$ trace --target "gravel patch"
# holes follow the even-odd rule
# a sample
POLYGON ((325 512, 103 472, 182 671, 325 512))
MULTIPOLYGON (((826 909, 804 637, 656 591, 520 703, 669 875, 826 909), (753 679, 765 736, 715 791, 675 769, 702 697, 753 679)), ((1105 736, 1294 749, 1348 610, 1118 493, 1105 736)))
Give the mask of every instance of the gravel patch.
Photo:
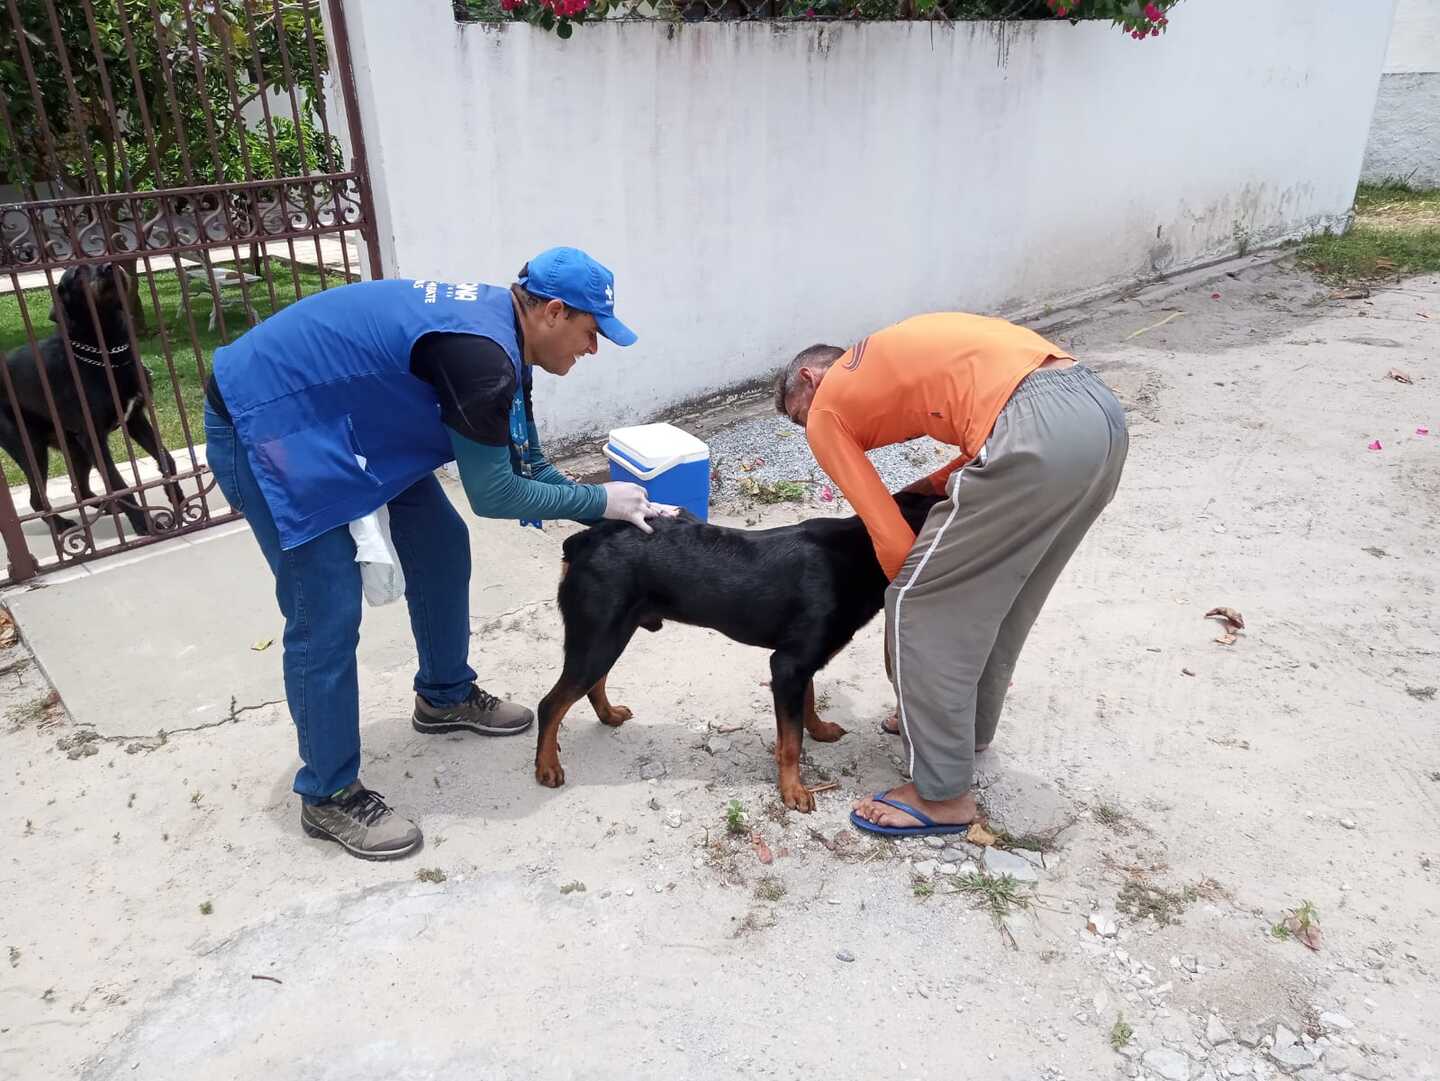
MULTIPOLYGON (((748 498, 740 483, 748 479, 767 486, 787 481, 800 483, 808 489, 807 503, 843 503, 842 495, 815 461, 802 430, 779 415, 747 418, 709 437, 713 483, 712 496, 721 500, 748 498), (830 485, 834 501, 823 499, 823 488, 830 485)), ((925 437, 878 449, 868 455, 885 484, 894 492, 956 457, 959 450, 925 437)))

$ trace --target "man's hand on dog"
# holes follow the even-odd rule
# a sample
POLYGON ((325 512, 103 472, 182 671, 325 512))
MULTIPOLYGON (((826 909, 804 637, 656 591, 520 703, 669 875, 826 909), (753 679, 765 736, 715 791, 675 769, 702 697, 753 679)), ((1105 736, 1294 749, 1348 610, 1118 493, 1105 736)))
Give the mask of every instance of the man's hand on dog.
POLYGON ((606 493, 606 506, 603 515, 604 519, 628 521, 647 533, 654 532, 646 519, 654 517, 674 517, 680 508, 670 505, 650 502, 645 488, 640 485, 628 482, 608 482, 603 485, 606 493))

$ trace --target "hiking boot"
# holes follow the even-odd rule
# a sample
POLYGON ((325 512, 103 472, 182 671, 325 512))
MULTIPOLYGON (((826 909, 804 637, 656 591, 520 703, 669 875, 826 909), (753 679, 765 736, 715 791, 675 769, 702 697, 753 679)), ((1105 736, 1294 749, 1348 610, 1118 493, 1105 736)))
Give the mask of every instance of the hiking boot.
POLYGON ((412 724, 416 731, 427 734, 466 731, 493 736, 504 736, 520 734, 528 729, 534 721, 534 713, 526 707, 499 699, 476 686, 472 686, 469 696, 464 702, 452 706, 438 707, 431 704, 424 697, 417 694, 412 724))
POLYGON ((367 789, 357 780, 321 804, 302 804, 301 823, 303 831, 309 836, 338 843, 351 855, 368 860, 389 860, 402 858, 418 850, 423 842, 423 834, 414 823, 396 814, 383 800, 380 794, 367 789))

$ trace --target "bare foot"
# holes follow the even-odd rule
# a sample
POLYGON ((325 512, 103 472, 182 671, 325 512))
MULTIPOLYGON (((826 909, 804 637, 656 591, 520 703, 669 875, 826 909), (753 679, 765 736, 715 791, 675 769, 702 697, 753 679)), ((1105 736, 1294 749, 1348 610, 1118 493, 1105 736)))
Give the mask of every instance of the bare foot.
MULTIPOLYGON (((964 825, 974 821, 979 814, 975 794, 968 792, 957 798, 941 801, 927 801, 920 797, 913 783, 907 783, 884 793, 887 798, 910 806, 928 816, 935 824, 952 825, 964 825)), ((856 803, 853 808, 860 817, 874 824, 890 827, 911 827, 924 825, 913 816, 874 799, 865 799, 856 803)))
MULTIPOLYGON (((900 735, 898 713, 893 712, 882 721, 881 728, 883 732, 893 735, 900 735)), ((990 743, 977 744, 975 750, 977 754, 988 750, 991 745, 990 743)))

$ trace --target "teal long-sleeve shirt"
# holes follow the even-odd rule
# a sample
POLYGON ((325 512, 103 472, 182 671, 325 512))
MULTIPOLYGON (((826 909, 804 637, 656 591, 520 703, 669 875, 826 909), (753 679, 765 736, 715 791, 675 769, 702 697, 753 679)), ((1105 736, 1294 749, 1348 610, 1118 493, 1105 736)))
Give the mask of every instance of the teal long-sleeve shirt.
POLYGON ((589 524, 601 519, 606 505, 605 489, 599 485, 576 484, 545 459, 533 421, 529 426, 530 446, 528 460, 532 474, 528 479, 512 471, 509 447, 481 444, 449 430, 462 484, 471 508, 477 516, 502 519, 541 520, 567 519, 589 524))
MULTIPOLYGON (((439 400, 441 420, 447 428, 469 504, 476 515, 496 519, 597 521, 603 517, 606 499, 602 486, 575 484, 545 459, 534 420, 529 368, 524 369, 524 401, 529 443, 527 462, 531 477, 518 476, 512 469, 509 440, 509 415, 516 388, 516 371, 505 351, 490 338, 466 334, 436 333, 423 336, 412 349, 412 374, 433 386, 439 400)), ((516 321, 517 339, 522 329, 516 321)))

